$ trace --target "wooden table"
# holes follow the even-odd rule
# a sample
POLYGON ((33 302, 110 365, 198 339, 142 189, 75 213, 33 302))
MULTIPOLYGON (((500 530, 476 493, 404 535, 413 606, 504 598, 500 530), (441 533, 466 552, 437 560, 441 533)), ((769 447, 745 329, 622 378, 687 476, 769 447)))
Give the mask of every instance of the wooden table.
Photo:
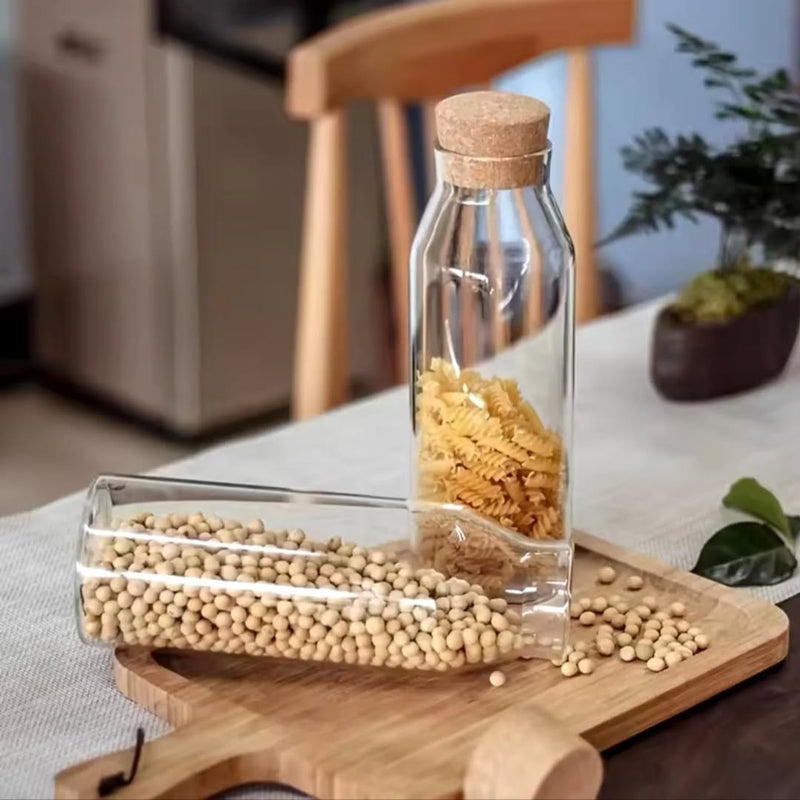
MULTIPOLYGON (((702 543, 720 523, 719 502, 730 482, 752 474, 775 491, 789 511, 800 513, 800 349, 781 379, 755 392, 703 404, 669 404, 658 398, 648 380, 648 346, 655 304, 601 319, 577 332, 575 474, 575 526, 681 567, 690 568, 702 543)), ((144 725, 148 738, 164 734, 166 725, 127 702, 111 686, 109 654, 80 644, 75 633, 72 573, 82 497, 70 497, 27 514, 0 519, 0 607, 4 645, 0 650, 0 797, 47 797, 52 791, 52 775, 67 766, 132 744, 136 725, 144 725)), ((800 771, 797 766, 800 707, 794 708, 800 673, 795 653, 786 665, 608 753, 603 797, 612 798, 795 798, 800 797, 800 771)), ((164 475, 398 496, 406 493, 408 476, 408 397, 396 390, 300 424, 229 444, 159 471, 164 475)), ((800 576, 756 594, 784 605, 791 618, 800 618, 800 576)))

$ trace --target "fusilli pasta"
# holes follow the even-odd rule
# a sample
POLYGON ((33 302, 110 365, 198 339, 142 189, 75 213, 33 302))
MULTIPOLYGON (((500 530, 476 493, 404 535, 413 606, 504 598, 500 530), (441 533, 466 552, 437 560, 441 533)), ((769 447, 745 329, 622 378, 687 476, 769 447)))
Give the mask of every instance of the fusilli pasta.
POLYGON ((563 537, 562 484, 564 470, 562 441, 557 433, 546 428, 532 406, 522 399, 517 384, 511 379, 484 379, 474 370, 457 371, 443 359, 433 359, 429 368, 417 376, 416 421, 418 440, 418 493, 421 499, 464 504, 529 537, 556 539, 563 537))

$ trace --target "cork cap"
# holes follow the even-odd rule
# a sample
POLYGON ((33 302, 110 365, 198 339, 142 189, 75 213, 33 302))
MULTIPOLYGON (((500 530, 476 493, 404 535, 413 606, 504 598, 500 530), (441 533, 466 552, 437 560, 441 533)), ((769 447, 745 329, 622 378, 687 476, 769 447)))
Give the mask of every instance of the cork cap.
POLYGON ((547 147, 547 135, 550 111, 547 105, 533 98, 512 93, 495 91, 481 91, 455 95, 438 103, 435 110, 438 146, 445 179, 457 185, 472 188, 512 188, 540 183, 545 173, 542 153, 547 147))
POLYGON ((452 96, 438 103, 435 110, 437 137, 442 149, 465 156, 489 158, 503 158, 533 154, 546 148, 550 112, 548 106, 535 98, 507 92, 491 91, 476 91, 452 96))

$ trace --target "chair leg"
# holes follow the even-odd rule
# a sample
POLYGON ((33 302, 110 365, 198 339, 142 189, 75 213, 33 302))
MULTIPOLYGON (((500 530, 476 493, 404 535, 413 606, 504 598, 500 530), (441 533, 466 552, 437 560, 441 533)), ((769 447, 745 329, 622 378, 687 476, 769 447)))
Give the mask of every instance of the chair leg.
POLYGON ((292 411, 294 419, 309 418, 346 400, 349 370, 348 366, 346 239, 347 217, 346 146, 346 126, 343 112, 335 111, 311 121, 299 287, 292 411))
POLYGON ((414 191, 411 170, 408 127, 403 106, 396 100, 382 100, 378 105, 385 192, 392 274, 392 297, 396 335, 395 360, 395 375, 400 382, 408 380, 409 357, 408 352, 409 298, 409 255, 416 225, 414 191))
POLYGON ((591 53, 586 48, 568 51, 567 66, 568 71, 565 162, 564 215, 574 243, 576 264, 576 320, 583 323, 601 313, 600 282, 593 251, 595 232, 595 205, 596 199, 594 173, 594 137, 591 53))

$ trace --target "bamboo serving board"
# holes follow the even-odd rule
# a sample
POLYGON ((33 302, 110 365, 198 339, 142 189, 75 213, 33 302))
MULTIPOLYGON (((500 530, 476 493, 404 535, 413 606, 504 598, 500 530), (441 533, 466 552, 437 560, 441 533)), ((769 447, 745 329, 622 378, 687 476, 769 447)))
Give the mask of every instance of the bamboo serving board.
MULTIPOLYGON (((548 661, 518 661, 502 667, 508 679, 503 688, 491 688, 486 670, 454 676, 395 675, 364 667, 325 667, 235 656, 117 651, 115 665, 116 686, 128 697, 177 726, 172 734, 145 745, 136 780, 113 797, 205 797, 239 784, 266 780, 284 783, 319 798, 404 798, 594 796, 601 778, 592 747, 580 746, 577 734, 599 751, 657 724, 783 660, 788 650, 788 618, 775 606, 585 534, 577 534, 573 595, 657 596, 662 604, 679 599, 687 605, 687 618, 710 635, 711 647, 662 673, 649 673, 641 662, 625 665, 617 656, 596 658, 596 672, 566 680, 548 661), (616 567, 617 581, 601 589, 594 583, 597 570, 606 563, 616 567), (644 577, 645 589, 637 593, 623 591, 625 577, 633 573, 644 577)), ((61 798, 96 797, 99 778, 130 768, 132 749, 72 767, 56 777, 56 795, 61 798)), ((574 638, 591 638, 592 632, 575 624, 574 638)))

